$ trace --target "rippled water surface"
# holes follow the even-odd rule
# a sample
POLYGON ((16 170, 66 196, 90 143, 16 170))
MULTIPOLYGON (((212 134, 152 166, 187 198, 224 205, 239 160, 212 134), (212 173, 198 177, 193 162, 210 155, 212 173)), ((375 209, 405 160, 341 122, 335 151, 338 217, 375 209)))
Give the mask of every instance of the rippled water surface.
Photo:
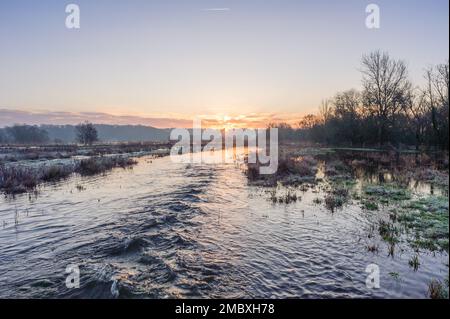
POLYGON ((262 297, 273 298, 296 297, 305 298, 388 297, 426 297, 428 284, 432 278, 443 279, 448 273, 448 255, 444 253, 422 253, 420 270, 416 272, 407 264, 411 254, 407 249, 390 258, 381 248, 378 255, 367 251, 367 231, 381 212, 363 212, 358 205, 350 205, 333 214, 314 201, 320 194, 318 190, 297 191, 302 200, 291 204, 273 204, 268 198, 267 189, 249 185, 241 169, 233 164, 206 165, 202 166, 172 163, 169 157, 154 159, 143 157, 133 170, 117 169, 105 175, 85 178, 77 177, 56 184, 43 186, 37 196, 27 194, 0 200, 0 297, 101 298, 121 297, 126 298, 262 297), (381 274, 380 289, 367 289, 366 284, 366 266, 373 263, 379 265, 381 274), (81 272, 80 289, 69 289, 65 287, 66 267, 71 264, 78 265, 81 272))

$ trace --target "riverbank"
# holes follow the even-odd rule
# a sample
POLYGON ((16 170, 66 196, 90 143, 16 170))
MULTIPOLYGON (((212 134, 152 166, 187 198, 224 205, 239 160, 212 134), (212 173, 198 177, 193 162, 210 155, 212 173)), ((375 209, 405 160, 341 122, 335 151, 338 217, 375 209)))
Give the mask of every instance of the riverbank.
POLYGON ((109 144, 88 146, 66 145, 32 146, 9 146, 0 148, 0 191, 12 195, 28 192, 36 191, 37 187, 44 183, 55 182, 69 177, 74 174, 87 175, 101 174, 114 168, 131 168, 137 163, 134 158, 150 155, 155 156, 165 156, 169 154, 168 143, 124 143, 122 144, 109 144))

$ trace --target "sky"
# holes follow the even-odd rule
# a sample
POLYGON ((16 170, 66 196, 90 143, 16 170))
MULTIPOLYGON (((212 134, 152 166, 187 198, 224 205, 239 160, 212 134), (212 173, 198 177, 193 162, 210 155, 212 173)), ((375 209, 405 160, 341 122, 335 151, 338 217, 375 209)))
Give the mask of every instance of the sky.
POLYGON ((392 57, 404 59, 409 67, 410 78, 417 85, 422 84, 424 68, 449 60, 449 0, 317 0, 313 1, 291 0, 98 0, 16 0, 12 1, 0 0, 0 125, 27 122, 69 122, 92 117, 99 122, 153 125, 159 127, 170 125, 184 125, 195 116, 219 122, 259 123, 276 120, 291 120, 316 111, 321 101, 343 90, 361 87, 360 63, 362 55, 378 49, 389 52, 392 57), (70 2, 80 6, 80 29, 67 29, 65 8, 70 2), (370 2, 380 6, 380 29, 367 29, 365 8, 370 2))

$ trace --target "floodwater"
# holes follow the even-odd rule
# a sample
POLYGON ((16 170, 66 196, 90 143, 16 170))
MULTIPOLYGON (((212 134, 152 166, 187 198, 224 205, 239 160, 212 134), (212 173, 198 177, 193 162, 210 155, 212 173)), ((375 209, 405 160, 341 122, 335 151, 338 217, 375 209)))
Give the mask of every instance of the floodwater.
POLYGON ((367 245, 374 241, 366 235, 383 212, 366 212, 355 203, 333 213, 313 200, 324 196, 320 189, 295 190, 302 200, 289 204, 272 204, 266 189, 249 185, 240 167, 234 164, 195 165, 171 162, 170 157, 160 158, 142 157, 132 170, 117 169, 104 175, 89 177, 75 176, 65 181, 41 187, 37 196, 28 194, 0 198, 0 298, 197 298, 412 298, 426 298, 429 281, 433 279, 444 280, 448 274, 448 253, 420 253, 420 267, 416 272, 407 264, 413 253, 406 247, 398 249, 394 257, 388 257, 387 246, 381 240, 379 253, 368 252, 367 245), (366 266, 377 264, 380 272, 380 288, 374 289, 366 287, 366 266), (70 265, 80 267, 80 288, 66 288, 66 268, 70 265))

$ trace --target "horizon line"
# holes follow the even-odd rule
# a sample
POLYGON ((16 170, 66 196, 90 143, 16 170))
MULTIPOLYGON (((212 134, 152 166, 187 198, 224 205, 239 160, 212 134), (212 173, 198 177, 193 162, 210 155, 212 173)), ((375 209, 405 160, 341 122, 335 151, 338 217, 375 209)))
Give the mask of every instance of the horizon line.
POLYGON ((15 125, 76 125, 87 121, 99 125, 109 125, 124 126, 129 125, 151 127, 159 129, 182 128, 192 128, 194 119, 199 119, 202 123, 202 127, 209 128, 262 128, 271 123, 286 123, 292 125, 297 124, 299 120, 307 114, 299 113, 271 113, 257 112, 238 115, 209 114, 193 116, 185 115, 180 114, 176 116, 156 116, 126 115, 116 115, 104 112, 83 112, 61 111, 46 111, 48 110, 35 111, 20 109, 13 109, 0 107, 0 127, 5 127, 15 125))

